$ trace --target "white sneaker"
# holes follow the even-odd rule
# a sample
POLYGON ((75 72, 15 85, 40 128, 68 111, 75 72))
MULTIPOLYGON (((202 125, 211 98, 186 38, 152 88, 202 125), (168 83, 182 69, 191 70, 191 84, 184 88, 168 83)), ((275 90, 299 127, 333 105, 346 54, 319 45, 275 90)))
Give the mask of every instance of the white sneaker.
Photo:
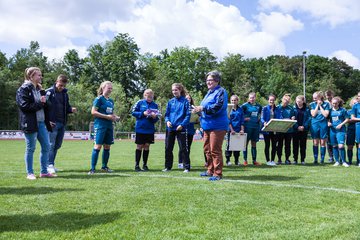
POLYGON ((47 171, 52 174, 55 174, 56 173, 56 169, 55 169, 54 165, 51 164, 47 167, 47 171))
POLYGON ((189 171, 190 170, 186 169, 182 172, 187 173, 189 173, 189 171))
POLYGON ((360 162, 358 166, 360 167, 360 162))
POLYGON ((178 166, 179 169, 183 169, 183 164, 181 163, 179 163, 178 166))
POLYGON ((268 166, 276 166, 276 163, 274 161, 270 161, 266 163, 268 166))
POLYGON ((334 166, 339 166, 341 164, 339 162, 334 162, 336 163, 332 165, 334 166))
POLYGON ((33 174, 28 174, 27 177, 27 179, 32 180, 36 180, 36 176, 33 174))
POLYGON ((227 166, 231 166, 233 164, 231 162, 227 162, 226 164, 227 166))
POLYGON ((350 165, 345 162, 343 162, 342 166, 346 167, 350 167, 348 166, 350 165))
POLYGON ((166 172, 171 171, 170 169, 166 168, 165 167, 162 171, 162 172, 166 172))

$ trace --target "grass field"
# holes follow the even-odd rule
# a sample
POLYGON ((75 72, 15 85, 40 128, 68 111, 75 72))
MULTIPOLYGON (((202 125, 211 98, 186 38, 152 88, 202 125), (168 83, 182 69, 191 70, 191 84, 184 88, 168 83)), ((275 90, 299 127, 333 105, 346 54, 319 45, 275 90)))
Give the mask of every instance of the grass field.
MULTIPOLYGON (((177 169, 177 163, 171 172, 161 173, 164 161, 164 142, 158 141, 151 148, 149 162, 150 172, 133 172, 135 145, 132 141, 117 141, 112 147, 109 166, 116 171, 111 174, 102 174, 88 175, 92 145, 92 141, 65 141, 58 154, 57 167, 62 170, 57 179, 38 179, 34 181, 27 180, 23 158, 24 152, 24 141, 0 141, 0 239, 360 239, 360 167, 352 167, 313 166, 309 142, 307 164, 303 166, 299 165, 269 167, 264 165, 258 167, 248 166, 238 166, 224 167, 224 179, 217 182, 210 182, 205 178, 200 178, 199 174, 203 170, 202 142, 194 142, 191 157, 193 170, 187 174, 177 169)), ((263 144, 261 141, 258 147, 259 162, 264 163, 263 144)), ((40 147, 38 143, 36 153, 35 172, 39 173, 38 151, 40 147)))

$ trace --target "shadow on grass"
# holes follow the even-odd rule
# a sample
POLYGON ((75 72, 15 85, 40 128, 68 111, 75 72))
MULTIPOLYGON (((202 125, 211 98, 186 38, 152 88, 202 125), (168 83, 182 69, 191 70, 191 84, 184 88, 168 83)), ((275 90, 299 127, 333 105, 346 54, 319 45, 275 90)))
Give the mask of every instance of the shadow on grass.
POLYGON ((0 232, 14 231, 19 232, 44 231, 74 231, 89 228, 95 225, 106 224, 114 221, 121 216, 121 212, 116 212, 97 214, 98 213, 90 214, 81 213, 73 212, 69 212, 65 213, 57 213, 45 215, 28 215, 24 214, 10 215, 0 215, 0 232))
POLYGON ((300 177, 294 177, 275 175, 256 175, 252 176, 225 176, 224 180, 225 179, 234 180, 242 180, 259 181, 292 181, 300 179, 300 177))
POLYGON ((77 191, 83 191, 83 189, 69 188, 63 188, 43 187, 0 187, 0 195, 6 195, 4 194, 15 195, 30 195, 49 194, 58 192, 77 191))

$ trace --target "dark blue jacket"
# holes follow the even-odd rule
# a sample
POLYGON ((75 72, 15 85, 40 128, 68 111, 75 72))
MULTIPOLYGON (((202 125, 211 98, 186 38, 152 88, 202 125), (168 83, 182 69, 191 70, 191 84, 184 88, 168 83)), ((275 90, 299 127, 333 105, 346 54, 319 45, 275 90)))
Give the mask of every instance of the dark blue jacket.
MULTIPOLYGON (((263 128, 265 121, 266 123, 269 122, 271 119, 271 107, 272 106, 268 105, 262 108, 261 119, 260 118, 261 124, 261 128, 263 128)), ((277 108, 278 107, 274 106, 274 114, 273 118, 275 118, 275 113, 277 108)), ((264 134, 269 134, 269 132, 264 132, 266 131, 262 132, 264 134)))
POLYGON ((155 133, 155 125, 154 125, 159 119, 159 117, 155 118, 155 119, 151 117, 145 117, 144 112, 150 109, 158 109, 158 105, 154 102, 153 101, 149 103, 144 99, 143 99, 141 100, 140 100, 136 103, 135 104, 132 109, 132 116, 136 117, 135 132, 138 133, 147 134, 151 134, 155 133))
MULTIPOLYGON (((290 119, 294 116, 295 116, 294 108, 292 106, 288 105, 285 107, 284 107, 280 104, 279 104, 276 109, 275 114, 275 118, 278 119, 290 119)), ((291 133, 294 132, 294 128, 290 128, 287 132, 287 133, 291 133)))
POLYGON ((67 89, 63 89, 61 93, 57 92, 56 91, 55 83, 52 87, 47 89, 46 92, 47 97, 51 107, 49 109, 49 120, 52 122, 56 122, 56 112, 59 111, 63 111, 65 119, 65 125, 67 122, 67 115, 70 113, 72 113, 72 108, 70 104, 69 103, 69 98, 67 93, 67 89), (55 92, 57 94, 63 94, 64 104, 62 109, 57 109, 57 101, 55 96, 55 92))
POLYGON ((226 90, 219 85, 212 90, 209 90, 204 98, 201 103, 203 110, 201 114, 200 123, 201 127, 206 131, 213 130, 223 130, 227 131, 229 127, 229 121, 227 113, 227 108, 228 96, 226 90))
POLYGON ((176 129, 180 124, 183 128, 182 131, 185 131, 190 121, 191 112, 190 111, 190 104, 188 100, 183 96, 178 97, 180 98, 173 97, 175 98, 170 99, 167 104, 165 116, 165 124, 169 121, 172 125, 171 129, 167 127, 167 130, 172 131, 176 131, 176 129))
POLYGON ((19 87, 16 93, 16 102, 18 106, 19 110, 19 118, 21 130, 25 133, 33 133, 38 131, 38 126, 36 114, 38 110, 44 109, 45 119, 45 123, 48 131, 52 131, 52 129, 49 120, 48 107, 48 103, 44 104, 35 100, 35 98, 33 94, 33 90, 36 90, 34 86, 30 81, 26 81, 19 87))
MULTIPOLYGON (((230 120, 229 125, 231 125, 232 126, 234 131, 238 133, 239 131, 240 133, 241 128, 244 124, 244 116, 242 108, 239 106, 237 106, 237 109, 232 109, 230 113, 230 120)), ((229 130, 230 132, 230 127, 229 130)))
POLYGON ((311 120, 311 116, 310 109, 304 103, 304 115, 302 121, 303 122, 300 122, 299 117, 299 112, 300 110, 297 105, 295 105, 294 110, 295 116, 295 120, 296 118, 297 122, 294 126, 294 129, 296 132, 299 126, 304 126, 304 131, 309 131, 310 127, 311 120))

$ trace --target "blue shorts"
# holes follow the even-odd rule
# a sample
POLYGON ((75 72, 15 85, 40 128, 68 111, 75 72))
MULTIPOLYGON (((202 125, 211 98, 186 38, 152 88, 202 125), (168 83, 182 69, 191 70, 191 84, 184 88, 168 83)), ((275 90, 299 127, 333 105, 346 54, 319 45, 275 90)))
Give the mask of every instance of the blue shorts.
POLYGON ((310 128, 311 134, 312 139, 326 139, 328 136, 328 128, 327 124, 312 124, 310 128))
POLYGON ((335 145, 334 146, 341 144, 345 144, 345 141, 346 135, 344 131, 341 131, 335 130, 331 128, 330 131, 330 139, 331 145, 335 145))
POLYGON ((95 144, 100 145, 110 145, 114 143, 113 130, 113 128, 99 127, 98 128, 94 128, 94 133, 95 135, 94 140, 95 144))
POLYGON ((360 144, 360 124, 357 123, 356 126, 356 135, 355 140, 357 144, 360 144))
POLYGON ((245 128, 245 133, 247 133, 247 141, 248 141, 252 140, 251 141, 257 142, 259 141, 259 137, 260 129, 258 128, 245 128))
POLYGON ((347 130, 346 141, 346 145, 350 145, 351 146, 355 145, 355 129, 348 128, 347 130))

